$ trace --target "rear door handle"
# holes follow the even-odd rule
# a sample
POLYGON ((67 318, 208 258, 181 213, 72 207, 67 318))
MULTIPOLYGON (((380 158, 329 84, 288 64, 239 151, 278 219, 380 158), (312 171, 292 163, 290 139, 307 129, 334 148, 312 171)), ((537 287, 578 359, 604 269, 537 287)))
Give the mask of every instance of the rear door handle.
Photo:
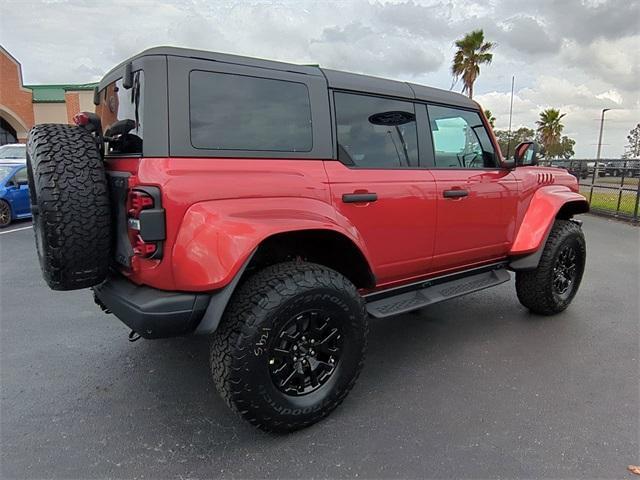
POLYGON ((468 196, 468 192, 467 190, 459 189, 454 189, 450 190, 445 190, 442 195, 446 198, 459 198, 468 196))
POLYGON ((376 193, 369 192, 365 193, 358 193, 342 194, 342 201, 345 203, 368 203, 377 201, 378 197, 376 193))

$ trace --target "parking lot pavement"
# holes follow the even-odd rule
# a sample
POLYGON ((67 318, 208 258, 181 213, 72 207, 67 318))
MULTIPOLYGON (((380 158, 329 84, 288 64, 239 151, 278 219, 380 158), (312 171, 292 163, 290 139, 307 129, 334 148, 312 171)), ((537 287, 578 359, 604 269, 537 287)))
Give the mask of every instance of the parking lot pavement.
POLYGON ((436 305, 415 313, 372 323, 368 356, 362 377, 344 404, 322 423, 285 437, 261 433, 232 414, 218 397, 208 375, 208 339, 198 338, 128 342, 126 327, 94 305, 89 291, 53 292, 46 288, 39 271, 30 229, 0 236, 0 277, 1 478, 134 478, 281 477, 488 478, 627 478, 626 465, 640 462, 638 434, 639 416, 639 228, 587 215, 583 223, 588 243, 588 265, 582 287, 569 311, 551 319, 533 316, 518 304, 512 281, 497 288, 436 305))

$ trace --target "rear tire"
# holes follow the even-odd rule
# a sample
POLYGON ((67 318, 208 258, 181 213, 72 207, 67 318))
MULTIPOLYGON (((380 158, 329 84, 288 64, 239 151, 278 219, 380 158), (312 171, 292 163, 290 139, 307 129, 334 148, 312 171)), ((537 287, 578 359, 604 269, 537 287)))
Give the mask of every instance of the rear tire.
POLYGON ((107 180, 104 166, 93 136, 81 127, 58 124, 44 124, 35 126, 30 132, 27 147, 27 162, 34 229, 39 260, 43 275, 49 287, 55 290, 70 290, 86 288, 99 284, 106 278, 111 257, 111 216, 107 180))
POLYGON ((538 267, 534 270, 516 272, 516 289, 519 301, 532 312, 543 315, 553 315, 566 309, 573 299, 578 290, 584 270, 586 255, 586 246, 584 236, 580 226, 573 222, 566 220, 556 220, 553 226, 546 243, 538 267))
POLYGON ((368 328, 364 302, 351 282, 337 272, 316 264, 300 262, 292 262, 270 266, 254 275, 235 292, 213 341, 211 352, 211 368, 216 387, 228 405, 250 423, 266 431, 288 432, 309 426, 324 418, 342 402, 355 383, 363 366, 368 328))

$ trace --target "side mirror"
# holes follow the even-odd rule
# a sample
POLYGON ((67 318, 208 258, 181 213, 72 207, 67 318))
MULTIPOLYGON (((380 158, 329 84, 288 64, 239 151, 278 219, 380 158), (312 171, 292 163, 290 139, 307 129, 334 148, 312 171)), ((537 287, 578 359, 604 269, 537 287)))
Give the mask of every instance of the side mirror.
POLYGON ((528 165, 532 166, 537 164, 538 158, 539 146, 537 142, 531 141, 521 143, 515 148, 514 159, 516 165, 528 165))
POLYGON ((503 159, 501 163, 503 167, 508 169, 512 169, 516 167, 516 163, 515 159, 503 159))
POLYGON ((24 185, 28 186, 28 180, 20 180, 22 181, 18 181, 17 184, 19 186, 26 186, 24 185))
POLYGON ((125 66, 124 74, 122 80, 122 84, 123 88, 128 89, 132 88, 133 84, 132 62, 128 62, 125 66))

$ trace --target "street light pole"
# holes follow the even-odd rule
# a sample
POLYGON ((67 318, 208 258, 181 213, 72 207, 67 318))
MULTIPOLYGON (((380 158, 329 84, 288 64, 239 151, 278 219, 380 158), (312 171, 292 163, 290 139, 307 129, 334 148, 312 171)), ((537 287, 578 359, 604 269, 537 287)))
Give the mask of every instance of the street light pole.
POLYGON ((607 111, 611 109, 605 108, 607 109, 602 109, 600 126, 599 137, 597 148, 596 162, 596 166, 597 168, 597 163, 600 159, 603 133, 604 119, 606 110, 607 111))
MULTIPOLYGON (((601 152, 602 141, 604 121, 605 112, 611 109, 602 109, 600 127, 598 144, 597 145, 597 151, 595 164, 594 166, 592 180, 590 188, 589 202, 590 204, 593 196, 594 187, 596 179, 599 175, 598 169, 601 152)), ((588 171, 588 165, 587 167, 587 173, 588 171)))

